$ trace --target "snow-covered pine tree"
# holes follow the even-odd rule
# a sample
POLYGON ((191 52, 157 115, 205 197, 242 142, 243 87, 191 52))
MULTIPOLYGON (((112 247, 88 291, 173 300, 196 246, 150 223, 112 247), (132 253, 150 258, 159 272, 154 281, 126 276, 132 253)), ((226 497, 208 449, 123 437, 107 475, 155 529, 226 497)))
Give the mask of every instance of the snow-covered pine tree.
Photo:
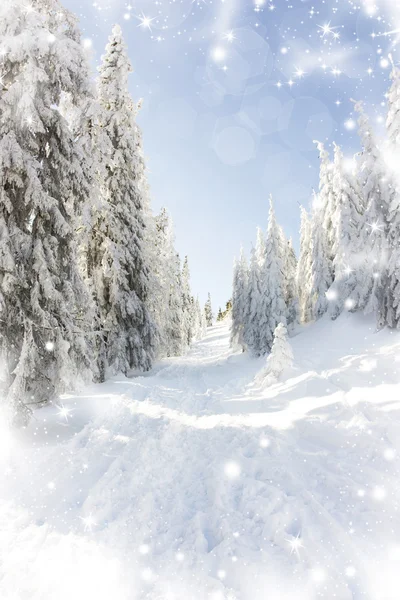
MULTIPOLYGON (((235 261, 234 268, 232 303, 231 345, 234 347, 240 347, 244 350, 246 345, 244 338, 244 332, 246 312, 246 304, 248 297, 248 267, 243 248, 241 248, 239 261, 235 261)), ((224 317, 221 310, 222 319, 224 317)))
POLYGON ((310 218, 305 208, 301 206, 300 246, 300 252, 297 267, 297 284, 299 303, 299 313, 301 323, 308 323, 312 318, 311 293, 311 286, 312 274, 311 270, 312 262, 312 249, 311 226, 310 218))
POLYGON ((221 307, 219 307, 217 317, 217 322, 221 322, 223 319, 223 313, 221 307))
POLYGON ((284 245, 285 260, 284 265, 285 287, 285 301, 287 308, 286 318, 287 322, 287 326, 289 330, 292 330, 298 322, 298 299, 297 276, 297 259, 293 247, 291 239, 287 241, 282 229, 282 241, 284 245))
POLYGON ((356 102, 355 109, 359 114, 359 133, 362 145, 362 150, 358 163, 358 168, 361 190, 365 212, 365 225, 362 232, 363 236, 363 244, 366 260, 365 278, 362 283, 361 297, 366 313, 379 312, 384 299, 383 280, 385 279, 388 260, 387 233, 387 219, 391 205, 396 193, 395 187, 376 140, 368 118, 364 110, 362 102, 356 102))
POLYGON ((261 287, 262 269, 265 258, 265 240, 262 230, 258 226, 257 230, 256 245, 251 251, 251 258, 248 270, 248 276, 247 295, 244 319, 244 326, 243 339, 248 350, 255 356, 260 356, 260 335, 259 328, 261 297, 261 287))
POLYGON ((174 244, 173 224, 170 216, 164 207, 156 217, 155 224, 153 272, 155 281, 152 287, 151 302, 151 312, 159 330, 159 344, 158 355, 162 357, 177 355, 176 340, 180 334, 173 329, 180 328, 182 305, 180 301, 178 309, 175 297, 177 284, 176 269, 176 255, 174 244), (177 309, 180 314, 176 314, 177 309))
POLYGON ((0 273, 0 327, 1 349, 7 371, 5 394, 16 422, 26 422, 32 406, 45 402, 89 374, 91 365, 87 339, 82 330, 88 297, 77 267, 75 234, 76 217, 89 193, 89 179, 86 160, 59 108, 64 94, 69 95, 71 104, 79 106, 82 98, 91 93, 87 66, 75 18, 55 0, 34 0, 29 9, 23 0, 11 0, 0 5, 0 33, 2 56, 0 67, 0 273))
POLYGON ((182 338, 184 342, 185 351, 191 345, 193 338, 193 301, 190 284, 190 272, 189 267, 188 258, 186 255, 182 270, 182 321, 181 325, 182 329, 182 338))
POLYGON ((194 321, 193 330, 193 338, 195 341, 200 340, 204 337, 205 333, 205 326, 204 328, 205 320, 203 317, 203 312, 201 308, 200 302, 198 296, 194 302, 194 314, 193 323, 194 321))
POLYGON ((363 221, 363 208, 358 183, 355 177, 344 164, 343 155, 339 146, 335 145, 335 151, 333 181, 335 200, 335 209, 332 220, 335 234, 333 249, 334 256, 333 260, 334 276, 334 281, 328 292, 329 306, 329 313, 333 319, 338 318, 344 307, 352 311, 362 308, 362 287, 360 283, 364 279, 365 259, 365 251, 363 253, 361 232, 363 221))
MULTIPOLYGON (((398 180, 398 173, 393 171, 393 176, 389 171, 389 176, 393 182, 392 192, 386 218, 387 228, 388 263, 386 274, 383 279, 383 285, 384 293, 383 300, 379 308, 379 317, 378 321, 380 325, 387 325, 393 328, 400 328, 400 192, 398 180)), ((388 154, 397 156, 400 148, 400 70, 393 65, 391 76, 392 84, 388 96, 388 113, 386 125, 388 134, 388 154)), ((394 169, 397 169, 397 164, 394 169)))
POLYGON ((285 264, 285 250, 282 244, 282 237, 280 228, 276 221, 273 206, 272 198, 270 198, 270 203, 269 218, 265 248, 265 259, 261 271, 261 291, 258 327, 260 336, 259 355, 265 355, 271 350, 275 328, 281 322, 286 323, 285 282, 284 268, 285 264))
POLYGON ((291 346, 288 340, 287 329, 283 323, 279 323, 274 332, 273 343, 271 351, 267 359, 267 365, 265 375, 267 377, 278 379, 286 369, 290 368, 293 364, 293 354, 291 346))
POLYGON ((171 262, 173 266, 173 279, 170 290, 169 299, 169 313, 166 330, 166 336, 168 347, 167 356, 177 356, 181 355, 186 351, 187 347, 182 325, 183 319, 182 281, 181 268, 181 261, 179 256, 176 252, 171 262))
MULTIPOLYGON (((328 261, 332 264, 334 253, 333 249, 335 238, 335 233, 333 221, 336 203, 333 180, 334 166, 330 159, 329 154, 326 150, 322 142, 314 141, 320 154, 319 192, 319 200, 321 207, 322 224, 324 233, 328 261)), ((333 272, 333 265, 330 270, 333 272)))
POLYGON ((109 137, 111 152, 105 159, 105 175, 101 190, 101 209, 96 212, 89 245, 89 276, 92 280, 103 333, 104 353, 99 352, 100 357, 105 353, 105 364, 99 364, 100 377, 104 378, 107 372, 115 373, 119 371, 126 373, 131 369, 148 370, 151 366, 156 350, 156 328, 148 309, 149 279, 149 258, 146 246, 146 199, 143 192, 143 159, 139 150, 138 128, 135 120, 136 108, 128 92, 128 75, 132 70, 127 54, 120 27, 114 26, 99 69, 98 96, 101 111, 100 124, 104 133, 109 137))
POLYGON ((209 327, 213 325, 214 317, 212 307, 211 296, 208 292, 208 296, 204 309, 207 326, 208 327, 209 327))
MULTIPOLYGON (((311 314, 312 318, 317 320, 327 312, 328 304, 327 292, 332 284, 332 264, 328 257, 326 234, 323 224, 323 207, 324 205, 319 196, 315 194, 314 197, 311 220, 311 237, 313 241, 311 255, 312 259, 311 266, 311 287, 310 291, 311 309, 311 314)), ((324 189, 321 189, 322 194, 324 189)))

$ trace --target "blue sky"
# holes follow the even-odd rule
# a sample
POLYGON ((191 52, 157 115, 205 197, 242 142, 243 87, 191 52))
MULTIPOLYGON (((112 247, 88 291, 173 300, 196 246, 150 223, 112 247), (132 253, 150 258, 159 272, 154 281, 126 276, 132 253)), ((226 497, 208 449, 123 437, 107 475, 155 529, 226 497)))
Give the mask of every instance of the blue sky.
POLYGON ((226 302, 231 292, 232 262, 242 243, 249 252, 257 224, 266 229, 269 193, 273 194, 278 220, 298 246, 299 204, 309 205, 313 188, 318 186, 318 154, 313 145, 314 139, 341 144, 348 157, 359 150, 359 146, 351 99, 363 99, 377 129, 381 128, 386 114, 385 97, 389 84, 390 54, 397 63, 397 39, 400 29, 400 3, 396 0, 213 0, 148 0, 83 2, 79 0, 63 0, 63 5, 78 15, 86 44, 92 48, 94 65, 99 61, 113 23, 121 23, 134 69, 130 82, 133 98, 144 98, 139 120, 142 125, 154 211, 165 205, 172 215, 175 225, 177 247, 182 256, 189 254, 193 291, 205 302, 207 291, 211 292, 215 309, 226 302))

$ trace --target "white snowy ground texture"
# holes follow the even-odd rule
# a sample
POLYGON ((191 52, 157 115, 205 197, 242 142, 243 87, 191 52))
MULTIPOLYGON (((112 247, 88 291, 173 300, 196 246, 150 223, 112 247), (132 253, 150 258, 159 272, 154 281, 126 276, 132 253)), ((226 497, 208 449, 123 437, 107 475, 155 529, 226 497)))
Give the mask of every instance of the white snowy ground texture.
POLYGON ((60 405, 39 410, 28 429, 10 433, 3 424, 0 433, 0 599, 7 600, 312 600, 321 598, 345 600, 400 600, 400 334, 386 330, 376 333, 372 319, 346 314, 335 323, 323 319, 291 339, 296 364, 278 383, 262 391, 254 382, 265 361, 230 352, 228 323, 213 327, 186 357, 163 361, 148 375, 129 379, 120 377, 85 390, 80 395, 63 397, 60 405))

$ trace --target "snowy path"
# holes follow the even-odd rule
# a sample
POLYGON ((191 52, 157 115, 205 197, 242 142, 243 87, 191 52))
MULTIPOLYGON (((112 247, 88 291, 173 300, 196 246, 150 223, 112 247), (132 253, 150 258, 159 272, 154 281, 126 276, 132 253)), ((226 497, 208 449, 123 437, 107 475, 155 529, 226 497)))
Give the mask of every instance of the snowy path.
POLYGON ((165 361, 143 378, 119 379, 86 389, 83 395, 63 398, 64 411, 54 406, 39 411, 28 430, 11 436, 4 427, 0 431, 0 600, 103 600, 113 598, 120 600, 309 600, 320 598, 344 600, 397 600, 400 596, 400 488, 399 467, 400 447, 400 335, 384 331, 376 335, 369 320, 346 315, 337 322, 319 322, 292 340, 296 366, 285 380, 263 392, 254 385, 254 378, 264 363, 229 351, 227 326, 213 327, 205 340, 195 345, 187 357, 165 361))

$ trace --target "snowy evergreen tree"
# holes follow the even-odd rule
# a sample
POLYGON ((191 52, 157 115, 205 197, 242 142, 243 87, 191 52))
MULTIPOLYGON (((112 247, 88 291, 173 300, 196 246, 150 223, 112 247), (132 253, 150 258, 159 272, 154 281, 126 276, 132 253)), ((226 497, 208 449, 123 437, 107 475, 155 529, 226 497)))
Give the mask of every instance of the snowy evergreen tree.
POLYGON ((77 218, 89 193, 90 182, 86 160, 59 108, 64 94, 69 96, 71 105, 80 106, 83 98, 91 95, 87 66, 74 17, 55 0, 34 0, 30 11, 22 0, 12 0, 0 5, 0 32, 2 55, 0 67, 0 235, 0 304, 2 317, 0 321, 1 348, 7 369, 6 396, 16 422, 26 422, 32 405, 43 403, 89 375, 91 363, 88 345, 89 333, 81 330, 86 325, 92 328, 86 317, 88 297, 77 267, 75 233, 77 218))
POLYGON ((291 346, 288 340, 287 330, 283 323, 279 323, 275 329, 272 348, 267 360, 267 365, 265 375, 276 379, 280 377, 284 371, 293 365, 293 354, 291 346))
POLYGON ((234 267, 232 305, 231 345, 234 347, 240 346, 244 351, 245 347, 244 331, 246 312, 246 304, 248 297, 248 267, 243 248, 241 248, 240 257, 239 261, 235 261, 234 267))
POLYGON ((319 202, 321 207, 322 225, 324 233, 328 264, 333 274, 333 267, 332 263, 334 255, 333 247, 335 242, 334 214, 336 206, 336 200, 334 190, 333 176, 334 172, 334 166, 330 159, 329 154, 321 142, 315 141, 320 155, 319 198, 319 202))
POLYGON ((309 215, 305 209, 301 206, 300 248, 300 253, 297 268, 297 284, 299 303, 299 314, 301 323, 308 323, 312 318, 311 292, 312 272, 312 251, 311 224, 309 215))
POLYGON ((173 280, 170 288, 169 301, 169 317, 167 323, 166 335, 168 346, 167 356, 178 356, 184 354, 187 348, 187 343, 182 326, 183 320, 183 308, 182 285, 181 264, 180 255, 176 253, 172 261, 173 269, 173 280))
MULTIPOLYGON (((380 325, 385 324, 393 328, 400 328, 400 190, 397 161, 389 170, 388 175, 393 183, 389 189, 389 194, 384 197, 384 211, 388 202, 386 219, 388 258, 387 270, 383 278, 382 285, 384 292, 379 311, 378 321, 380 325)), ((388 136, 388 155, 397 157, 400 146, 400 70, 394 66, 391 74, 392 84, 388 96, 388 113, 386 125, 388 136)))
POLYGON ((180 272, 180 260, 178 268, 174 243, 173 223, 166 209, 162 209, 155 219, 154 258, 152 263, 155 281, 152 287, 151 312, 159 330, 159 345, 158 356, 178 356, 183 350, 181 342, 177 344, 177 340, 182 338, 181 326, 182 318, 182 290, 178 288, 178 281, 181 281, 181 277, 177 278, 177 267, 180 272))
POLYGON ((362 283, 361 297, 366 313, 378 312, 384 300, 383 281, 385 277, 388 261, 387 230, 386 224, 389 210, 396 193, 389 171, 384 161, 368 119, 364 111, 362 102, 357 102, 354 107, 360 115, 358 122, 359 126, 359 133, 362 144, 362 150, 359 161, 359 175, 365 213, 364 226, 362 230, 363 238, 363 249, 365 253, 366 263, 365 279, 362 283))
POLYGON ((362 307, 362 286, 358 284, 364 278, 363 271, 365 267, 365 253, 361 249, 362 239, 361 235, 363 207, 358 184, 353 174, 345 167, 342 153, 340 147, 335 144, 335 152, 333 182, 336 202, 333 217, 333 225, 335 233, 333 251, 334 282, 328 292, 329 312, 332 318, 337 318, 344 308, 348 310, 356 310, 362 307))
POLYGON ((284 265, 285 287, 285 301, 287 308, 286 318, 287 322, 287 326, 291 331, 298 322, 298 299, 297 276, 297 259, 293 247, 291 239, 287 242, 282 229, 282 242, 284 246, 284 265))
POLYGON ((265 240, 261 229, 257 227, 257 235, 256 246, 252 250, 250 264, 248 272, 247 298, 244 319, 244 327, 243 338, 246 346, 254 356, 259 356, 260 350, 260 335, 259 326, 261 302, 261 285, 262 269, 265 259, 265 240))
POLYGON ((206 332, 206 328, 204 312, 201 307, 200 302, 198 296, 194 302, 193 333, 193 338, 195 341, 200 340, 203 338, 206 332))
POLYGON ((328 308, 328 304, 327 293, 333 282, 331 268, 332 266, 328 258, 326 234, 323 224, 323 205, 318 196, 314 196, 314 200, 311 223, 311 235, 313 242, 312 246, 311 281, 310 297, 311 305, 311 318, 318 319, 326 313, 328 308))
POLYGON ((264 263, 261 270, 261 290, 258 327, 260 336, 259 355, 265 355, 271 350, 274 331, 278 323, 286 323, 285 282, 284 268, 285 264, 285 250, 282 244, 282 238, 280 228, 276 222, 272 199, 270 199, 269 219, 265 249, 265 254, 264 263))
POLYGON ((213 325, 214 317, 212 307, 211 296, 209 292, 206 304, 204 309, 207 326, 208 327, 212 326, 213 325))
POLYGON ((100 320, 103 330, 102 341, 104 345, 98 352, 100 376, 103 380, 107 372, 115 373, 121 371, 126 374, 130 369, 150 369, 156 350, 156 328, 148 312, 149 276, 149 259, 146 246, 146 199, 143 193, 143 177, 144 167, 137 127, 135 120, 136 108, 128 93, 128 76, 132 69, 127 54, 120 27, 114 26, 99 71, 98 94, 101 111, 100 120, 102 129, 109 139, 111 151, 106 158, 105 176, 101 190, 101 209, 96 211, 88 251, 88 274, 93 282, 100 320))
POLYGON ((188 257, 186 255, 182 270, 182 320, 181 324, 182 330, 182 337, 184 344, 185 351, 191 344, 193 339, 193 299, 191 294, 190 279, 190 273, 188 261, 188 257))

